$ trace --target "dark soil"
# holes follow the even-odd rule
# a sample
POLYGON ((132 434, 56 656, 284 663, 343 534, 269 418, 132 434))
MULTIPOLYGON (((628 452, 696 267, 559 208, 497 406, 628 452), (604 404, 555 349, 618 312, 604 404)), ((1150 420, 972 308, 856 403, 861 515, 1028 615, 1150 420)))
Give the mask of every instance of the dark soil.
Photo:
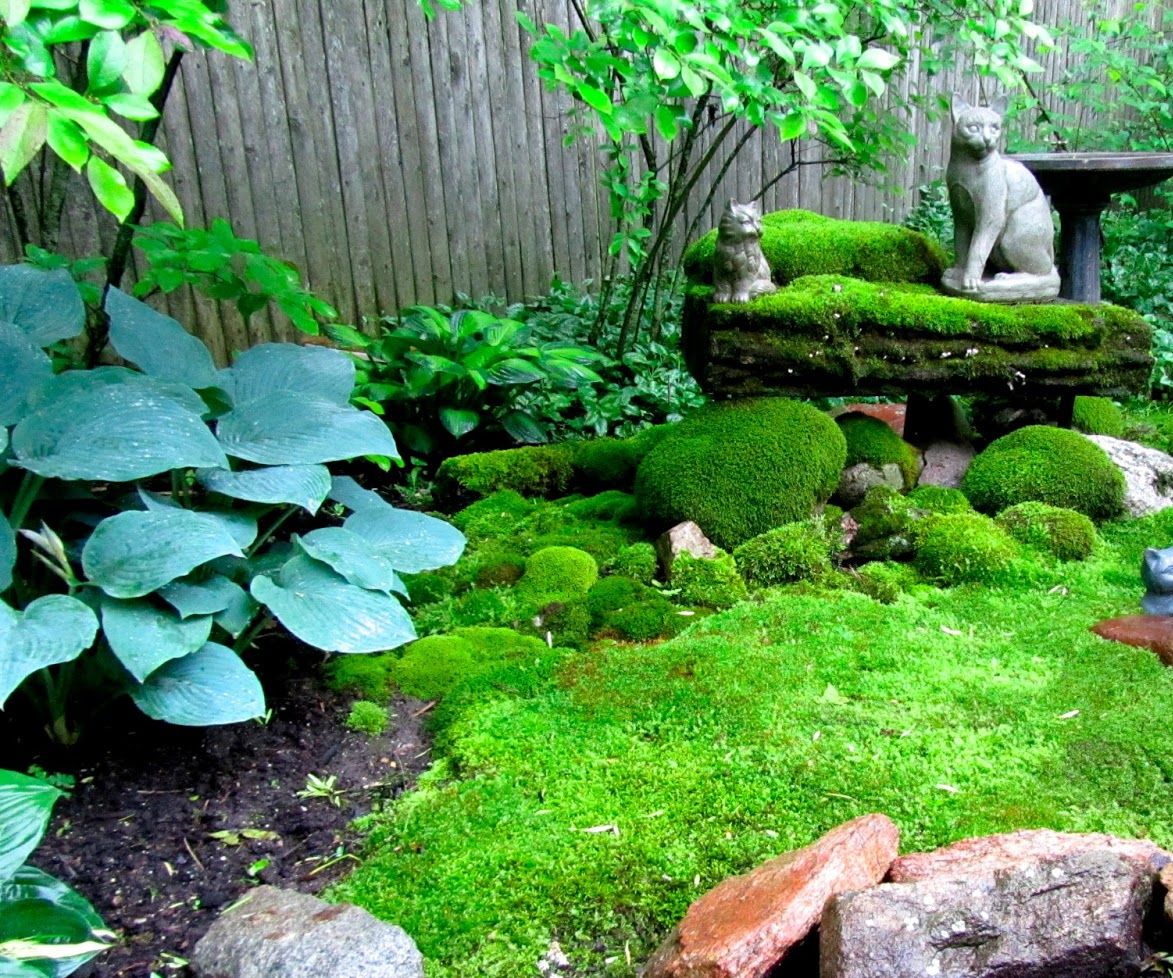
POLYGON ((317 669, 321 654, 304 650, 286 658, 275 640, 262 649, 263 659, 288 665, 263 671, 272 717, 267 721, 201 729, 173 727, 145 719, 127 700, 114 707, 119 727, 88 731, 81 745, 67 752, 20 746, 16 731, 0 729, 0 766, 23 770, 31 763, 77 779, 71 795, 57 802, 52 825, 30 862, 66 881, 88 899, 122 943, 97 957, 79 976, 148 978, 153 970, 166 978, 185 974, 184 963, 217 914, 261 882, 314 894, 349 871, 359 839, 349 823, 406 790, 430 760, 423 727, 426 704, 401 698, 391 704, 393 720, 386 734, 374 739, 344 727, 352 698, 327 691, 317 669), (340 793, 333 798, 299 796, 310 774, 335 778, 340 793))

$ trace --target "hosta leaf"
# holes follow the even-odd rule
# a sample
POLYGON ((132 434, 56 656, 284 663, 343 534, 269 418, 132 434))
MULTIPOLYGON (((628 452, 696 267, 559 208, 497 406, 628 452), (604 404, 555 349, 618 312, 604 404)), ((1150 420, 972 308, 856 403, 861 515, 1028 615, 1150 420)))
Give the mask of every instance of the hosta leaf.
POLYGON ((4 515, 0 512, 0 592, 6 590, 12 583, 12 571, 16 557, 16 545, 14 532, 4 515))
POLYGON ((299 506, 315 514, 330 491, 331 477, 328 469, 321 465, 284 465, 238 471, 219 469, 206 469, 197 473, 197 479, 206 489, 232 498, 271 504, 287 503, 299 506))
POLYGON ((212 617, 204 616, 182 619, 172 611, 160 608, 143 599, 127 601, 107 598, 102 600, 101 615, 104 634, 114 654, 138 682, 142 682, 163 663, 192 653, 203 647, 207 641, 212 627, 212 617))
POLYGON ((304 551, 311 557, 327 565, 351 584, 372 590, 393 591, 406 595, 406 589, 390 562, 365 540, 349 530, 337 526, 320 528, 296 539, 304 551))
POLYGON ((454 437, 459 438, 473 430, 478 426, 480 418, 479 414, 476 410, 445 407, 439 410, 439 416, 442 426, 454 437))
MULTIPOLYGON (((204 509, 199 511, 202 516, 217 521, 242 550, 250 546, 255 540, 258 534, 258 526, 256 518, 250 513, 238 510, 204 509)), ((181 506, 168 497, 145 490, 140 485, 138 494, 148 511, 159 512, 185 511, 181 506)))
POLYGON ((397 600, 387 594, 358 587, 349 583, 325 565, 303 554, 287 561, 276 581, 264 576, 254 578, 250 590, 255 598, 268 607, 285 628, 302 640, 320 649, 346 653, 374 652, 397 647, 416 638, 410 618, 397 600))
POLYGON ((44 476, 75 480, 131 481, 177 468, 228 467, 224 453, 199 415, 148 383, 77 384, 67 395, 43 403, 17 425, 12 435, 12 449, 18 465, 44 476))
POLYGON ((196 615, 213 615, 225 610, 246 593, 241 587, 223 575, 216 574, 204 580, 180 579, 163 586, 157 592, 159 596, 173 607, 183 619, 196 615))
POLYGON ((0 425, 10 425, 19 421, 24 414, 29 395, 40 388, 53 376, 51 360, 44 352, 31 342, 25 333, 10 323, 0 322, 0 425))
POLYGON ((54 376, 52 380, 37 391, 30 400, 30 409, 39 409, 51 403, 56 403, 81 391, 107 387, 127 385, 142 393, 147 393, 172 400, 192 413, 202 417, 209 409, 200 395, 186 385, 149 377, 138 371, 126 367, 104 366, 85 370, 68 370, 54 376))
POLYGON ((526 444, 539 444, 548 441, 548 434, 545 428, 529 413, 518 410, 513 410, 503 415, 500 419, 502 425, 510 436, 516 441, 526 444))
POLYGON ((377 508, 389 505, 384 498, 372 490, 366 489, 349 476, 335 476, 332 481, 329 498, 341 504, 354 511, 370 508, 377 508))
POLYGON ((0 770, 0 885, 7 884, 39 842, 47 826, 54 803, 64 793, 46 782, 8 770, 0 770))
POLYGON ((529 361, 519 358, 510 358, 497 363, 487 373, 487 380, 494 385, 512 385, 532 383, 544 379, 547 371, 529 361))
POLYGON ((225 452, 232 456, 263 464, 315 464, 369 455, 399 456, 393 439, 385 424, 373 415, 332 401, 320 395, 286 390, 280 390, 246 402, 237 401, 237 408, 217 421, 217 437, 225 452))
POLYGON ((87 541, 82 552, 82 564, 87 578, 111 596, 124 598, 141 597, 185 575, 202 564, 224 555, 242 555, 240 548, 221 520, 207 514, 184 510, 150 512, 130 511, 111 516, 99 524, 87 541))
POLYGON ((248 592, 241 589, 233 594, 229 604, 223 609, 215 614, 214 622, 236 639, 250 625, 258 611, 259 605, 248 592))
POLYGON ((36 346, 47 346, 59 340, 75 337, 82 331, 85 319, 85 307, 75 282, 64 269, 47 271, 27 265, 0 266, 0 321, 12 323, 21 329, 36 346))
POLYGON ((340 406, 347 406, 355 381, 355 367, 349 357, 339 351, 323 347, 270 343, 252 347, 237 357, 230 371, 234 401, 238 405, 281 391, 317 396, 340 406))
POLYGON ((175 320, 160 313, 116 288, 107 291, 104 307, 110 319, 110 342, 121 357, 137 365, 147 374, 164 380, 180 382, 196 390, 217 385, 217 370, 207 347, 175 320))
POLYGON ((343 524, 346 529, 358 535, 397 570, 406 573, 416 573, 452 564, 460 557, 466 543, 464 535, 456 528, 443 521, 425 514, 396 508, 384 503, 381 507, 370 506, 354 512, 343 524))
POLYGON ((0 602, 0 688, 0 709, 15 689, 31 674, 44 667, 73 660, 92 645, 97 632, 98 621, 91 609, 77 599, 66 595, 54 594, 40 597, 30 603, 23 611, 19 612, 0 602))
POLYGON ((208 643, 199 651, 164 664, 152 674, 142 686, 131 691, 131 696, 142 711, 153 718, 177 725, 202 726, 242 722, 262 715, 265 711, 264 695, 259 680, 232 650, 216 643, 208 643))

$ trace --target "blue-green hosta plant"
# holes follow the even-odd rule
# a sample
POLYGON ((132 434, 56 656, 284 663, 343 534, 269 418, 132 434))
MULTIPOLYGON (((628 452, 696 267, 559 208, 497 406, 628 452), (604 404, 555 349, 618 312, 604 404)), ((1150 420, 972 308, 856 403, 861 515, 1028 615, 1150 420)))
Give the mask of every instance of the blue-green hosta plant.
POLYGON ((126 693, 151 717, 178 724, 201 725, 241 721, 266 712, 260 683, 239 655, 272 618, 305 643, 333 652, 358 653, 393 648, 414 638, 399 576, 454 562, 465 544, 461 533, 436 518, 394 508, 347 478, 333 478, 326 463, 366 456, 398 457, 394 438, 379 417, 349 404, 356 373, 347 355, 324 348, 268 343, 241 354, 230 369, 217 370, 205 346, 176 322, 114 288, 105 299, 112 348, 130 365, 57 372, 42 348, 81 332, 85 309, 69 274, 13 265, 0 269, 0 687, 0 709, 18 688, 39 703, 52 736, 68 742, 77 732, 68 713, 71 687, 81 677, 126 693), (338 517, 319 527, 310 520, 327 502, 338 517))
POLYGON ((63 793, 46 781, 0 769, 0 975, 4 978, 64 978, 111 944, 114 937, 88 902, 62 882, 25 862, 44 835, 54 803, 63 793))

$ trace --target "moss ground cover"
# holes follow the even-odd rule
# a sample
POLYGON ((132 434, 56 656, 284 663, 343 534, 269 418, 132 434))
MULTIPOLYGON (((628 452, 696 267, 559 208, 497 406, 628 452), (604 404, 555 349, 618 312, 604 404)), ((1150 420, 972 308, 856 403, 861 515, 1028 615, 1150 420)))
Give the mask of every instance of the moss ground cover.
POLYGON ((857 593, 774 590, 696 623, 676 639, 656 644, 606 644, 510 664, 515 673, 489 674, 441 704, 436 764, 417 790, 367 822, 371 841, 362 867, 334 893, 404 926, 420 943, 433 977, 529 974, 553 937, 559 940, 580 974, 631 976, 692 900, 723 878, 808 841, 845 819, 870 811, 885 811, 901 826, 905 851, 936 846, 964 836, 1034 826, 1146 836, 1173 847, 1167 800, 1173 787, 1173 674, 1147 652, 1103 641, 1087 630, 1101 618, 1135 611, 1141 590, 1137 568, 1143 546, 1173 538, 1173 515, 1102 526, 1103 544, 1087 562, 1066 565, 1038 557, 1037 572, 1011 587, 916 588, 885 605, 857 593))

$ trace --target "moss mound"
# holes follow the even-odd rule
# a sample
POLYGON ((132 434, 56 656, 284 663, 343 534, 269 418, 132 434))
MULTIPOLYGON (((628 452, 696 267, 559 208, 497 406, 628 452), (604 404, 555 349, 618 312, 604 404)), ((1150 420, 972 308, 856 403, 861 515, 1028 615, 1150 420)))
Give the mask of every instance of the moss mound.
POLYGON ((435 497, 447 508, 455 508, 502 490, 513 490, 523 496, 552 497, 566 495, 573 483, 573 449, 567 444, 525 447, 457 456, 445 460, 437 470, 435 497))
POLYGON ((327 660, 325 667, 327 685, 333 690, 357 695, 364 699, 378 702, 387 700, 390 695, 393 680, 392 672, 398 656, 391 653, 378 653, 369 655, 336 655, 327 660))
POLYGON ((923 485, 915 488, 907 497, 909 502, 915 507, 934 513, 949 513, 970 511, 972 507, 968 499, 960 489, 949 487, 930 485, 923 485))
POLYGON ((927 579, 948 586, 969 582, 998 584, 1010 569, 1018 554, 1018 545, 1001 527, 990 518, 977 513, 955 513, 931 517, 923 521, 918 530, 918 547, 913 566, 927 579))
POLYGON ((635 492, 645 519, 656 528, 665 528, 683 520, 695 520, 714 543, 728 550, 775 526, 809 517, 817 505, 826 501, 837 486, 846 454, 845 440, 837 425, 828 416, 807 405, 781 398, 764 398, 708 405, 679 424, 646 456, 637 473, 635 492))
POLYGON ((537 605, 547 605, 551 603, 571 601, 586 595, 598 577, 598 566, 594 558, 584 550, 568 546, 550 546, 538 550, 526 559, 524 574, 517 586, 518 596, 524 601, 537 605))
POLYGON ((1097 521, 1108 519, 1123 512, 1124 479, 1120 472, 1101 448, 1076 432, 1044 426, 1026 426, 996 440, 975 458, 964 478, 962 488, 975 508, 988 513, 997 513, 1020 502, 1035 501, 1076 510, 1097 521))
POLYGON ((641 601, 656 593, 646 585, 634 579, 622 576, 609 576, 599 580, 591 586, 586 599, 586 605, 595 623, 600 625, 607 615, 634 603, 641 601))
POLYGON ((908 564, 890 561, 874 561, 862 565, 857 572, 857 587, 863 593, 885 604, 892 603, 922 580, 914 567, 908 564))
POLYGON ((630 523, 638 521, 638 503, 633 495, 619 490, 611 489, 593 496, 567 503, 564 510, 576 519, 586 521, 624 523, 630 523))
POLYGON ((749 596, 733 556, 719 550, 713 558, 698 558, 687 552, 678 555, 672 565, 672 587, 679 590, 680 599, 687 604, 720 610, 730 607, 749 596))
POLYGON ((840 415, 835 419, 846 440, 847 451, 845 465, 850 466, 865 462, 879 467, 891 463, 899 465, 906 489, 914 484, 920 469, 918 455, 915 448, 897 435, 887 423, 863 413, 854 411, 840 415))
POLYGON ((1072 423, 1077 430, 1090 434, 1104 435, 1115 438, 1123 437, 1125 429, 1125 420, 1123 412, 1111 399, 1105 397, 1077 396, 1074 400, 1072 423))
POLYGON ((996 516, 996 522, 1018 541, 1048 553, 1063 561, 1084 560, 1092 554, 1097 540, 1095 526, 1087 516, 1074 510, 1036 502, 1024 502, 1008 508, 996 516))
POLYGON ((733 555, 739 570, 746 582, 753 587, 765 587, 790 583, 803 580, 815 580, 828 574, 832 569, 830 544, 820 522, 803 521, 781 526, 754 537, 737 548, 733 555))
POLYGON ((495 667, 501 662, 545 654, 547 645, 536 638, 522 635, 512 629, 489 627, 470 627, 456 630, 449 634, 429 636, 418 640, 405 647, 403 654, 392 666, 392 677, 405 694, 427 700, 438 699, 446 695, 459 685, 495 667))
MULTIPOLYGON (((766 214, 763 218, 762 247, 777 282, 784 284, 803 276, 827 274, 846 275, 871 281, 936 282, 945 267, 945 253, 934 241, 921 234, 899 226, 878 222, 862 222, 833 219, 804 210, 788 210, 766 214)), ((712 262, 717 233, 714 229, 691 246, 685 253, 683 260, 686 273, 696 281, 711 282, 712 262)))
POLYGON ((493 492, 472 503, 452 516, 450 521, 472 541, 499 538, 512 532, 513 528, 535 510, 536 504, 524 498, 515 489, 506 489, 493 492))

